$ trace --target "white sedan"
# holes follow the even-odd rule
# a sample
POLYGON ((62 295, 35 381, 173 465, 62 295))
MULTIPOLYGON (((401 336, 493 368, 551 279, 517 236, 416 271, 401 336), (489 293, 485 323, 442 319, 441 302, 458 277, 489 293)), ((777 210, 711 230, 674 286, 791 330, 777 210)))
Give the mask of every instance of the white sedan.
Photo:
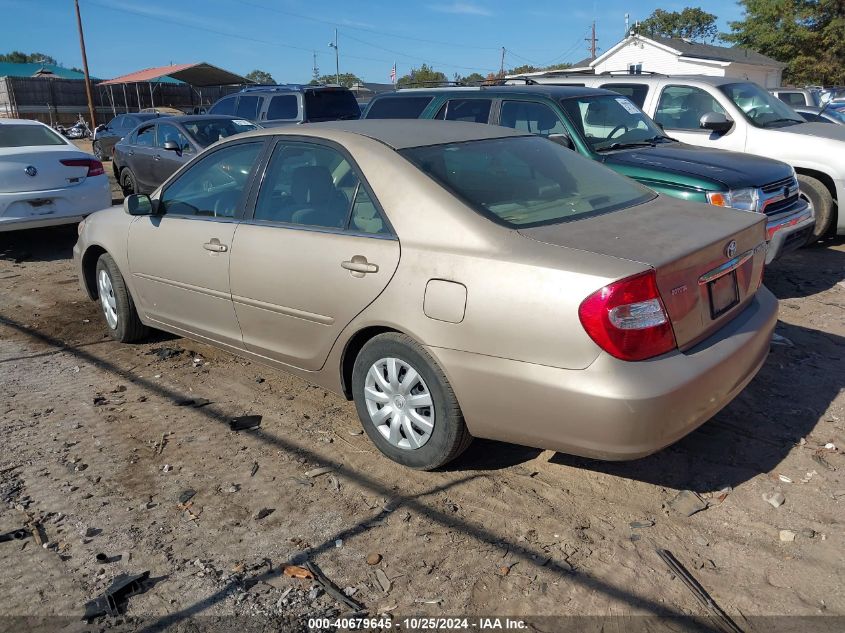
POLYGON ((102 163, 93 156, 84 152, 45 124, 35 121, 16 119, 0 119, 0 232, 28 228, 34 228, 79 222, 84 216, 111 205, 110 187, 102 163))

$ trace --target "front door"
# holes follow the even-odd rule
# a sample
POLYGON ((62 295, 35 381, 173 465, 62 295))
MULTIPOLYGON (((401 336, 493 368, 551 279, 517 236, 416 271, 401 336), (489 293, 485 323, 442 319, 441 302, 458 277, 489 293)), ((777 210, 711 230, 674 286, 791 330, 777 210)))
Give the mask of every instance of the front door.
POLYGON ((725 115, 729 118, 734 118, 726 107, 717 96, 700 87, 685 85, 665 85, 661 90, 653 117, 656 122, 661 125, 669 136, 683 142, 699 146, 743 152, 746 146, 745 121, 735 121, 734 125, 728 132, 721 134, 700 128, 700 120, 703 115, 712 112, 725 115))
POLYGON ((196 162, 161 192, 155 216, 141 217, 131 224, 128 240, 129 265, 140 308, 150 319, 164 325, 221 344, 242 349, 242 338, 232 303, 229 282, 229 266, 235 232, 264 141, 252 141, 228 145, 213 152, 196 162))
POLYGON ((394 273, 399 259, 400 247, 372 193, 349 158, 336 147, 309 142, 279 141, 266 170, 256 202, 253 218, 240 224, 235 234, 230 271, 232 295, 245 346, 249 351, 298 368, 314 371, 321 368, 341 331, 382 292, 394 273))
POLYGON ((155 124, 151 123, 139 128, 134 136, 134 140, 128 148, 127 164, 134 174, 137 191, 141 193, 151 193, 157 187, 153 170, 154 156, 158 150, 155 146, 155 124))
POLYGON ((155 182, 159 184, 164 182, 184 164, 190 160, 194 155, 191 144, 185 135, 175 126, 169 123, 158 123, 157 129, 156 152, 154 156, 153 171, 155 182), (169 141, 175 142, 179 147, 178 151, 165 149, 164 144, 169 141))

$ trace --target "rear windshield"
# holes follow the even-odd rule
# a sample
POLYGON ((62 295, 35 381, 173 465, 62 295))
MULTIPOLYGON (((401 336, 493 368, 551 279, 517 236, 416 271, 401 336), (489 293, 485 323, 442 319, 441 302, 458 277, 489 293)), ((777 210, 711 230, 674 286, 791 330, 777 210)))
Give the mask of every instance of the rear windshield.
POLYGON ((190 119, 192 120, 183 122, 183 126, 190 136, 201 146, 205 147, 224 138, 247 131, 253 130, 259 128, 254 124, 246 120, 238 119, 229 120, 223 119, 190 119))
POLYGON ((42 125, 36 125, 0 124, 0 147, 48 146, 59 145, 66 145, 64 139, 52 130, 42 125))
POLYGON ((370 119, 417 119, 433 99, 433 96, 408 96, 406 97, 387 97, 374 100, 368 109, 365 118, 370 119))
POLYGON ((547 139, 531 136, 456 143, 407 149, 399 152, 442 186, 481 214, 498 223, 515 228, 523 228, 586 218, 640 204, 653 198, 655 194, 644 187, 547 139))
POLYGON ((360 108, 352 92, 344 89, 307 90, 304 95, 306 118, 311 122, 350 119, 358 119, 360 115, 360 108))

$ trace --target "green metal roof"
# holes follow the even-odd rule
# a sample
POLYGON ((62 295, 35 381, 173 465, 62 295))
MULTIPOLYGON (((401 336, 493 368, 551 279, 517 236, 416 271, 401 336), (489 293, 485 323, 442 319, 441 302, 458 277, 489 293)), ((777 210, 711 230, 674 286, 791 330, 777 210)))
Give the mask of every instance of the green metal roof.
POLYGON ((66 68, 51 64, 41 63, 26 63, 0 62, 0 77, 4 76, 21 77, 34 77, 39 75, 39 73, 43 73, 49 77, 51 72, 54 77, 66 79, 84 79, 83 73, 66 68))

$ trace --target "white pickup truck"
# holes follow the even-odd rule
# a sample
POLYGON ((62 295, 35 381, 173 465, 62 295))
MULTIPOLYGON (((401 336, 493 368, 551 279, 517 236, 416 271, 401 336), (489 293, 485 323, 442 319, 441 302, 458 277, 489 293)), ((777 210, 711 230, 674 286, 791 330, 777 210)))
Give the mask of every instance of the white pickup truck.
POLYGON ((845 235, 845 211, 842 207, 845 196, 845 127, 823 123, 808 123, 786 104, 755 83, 735 78, 700 76, 632 75, 609 74, 595 75, 580 74, 531 76, 536 83, 598 87, 623 93, 649 115, 672 137, 689 144, 748 153, 780 160, 793 166, 797 174, 801 194, 813 208, 816 218, 816 226, 811 241, 815 241, 830 231, 845 235))

